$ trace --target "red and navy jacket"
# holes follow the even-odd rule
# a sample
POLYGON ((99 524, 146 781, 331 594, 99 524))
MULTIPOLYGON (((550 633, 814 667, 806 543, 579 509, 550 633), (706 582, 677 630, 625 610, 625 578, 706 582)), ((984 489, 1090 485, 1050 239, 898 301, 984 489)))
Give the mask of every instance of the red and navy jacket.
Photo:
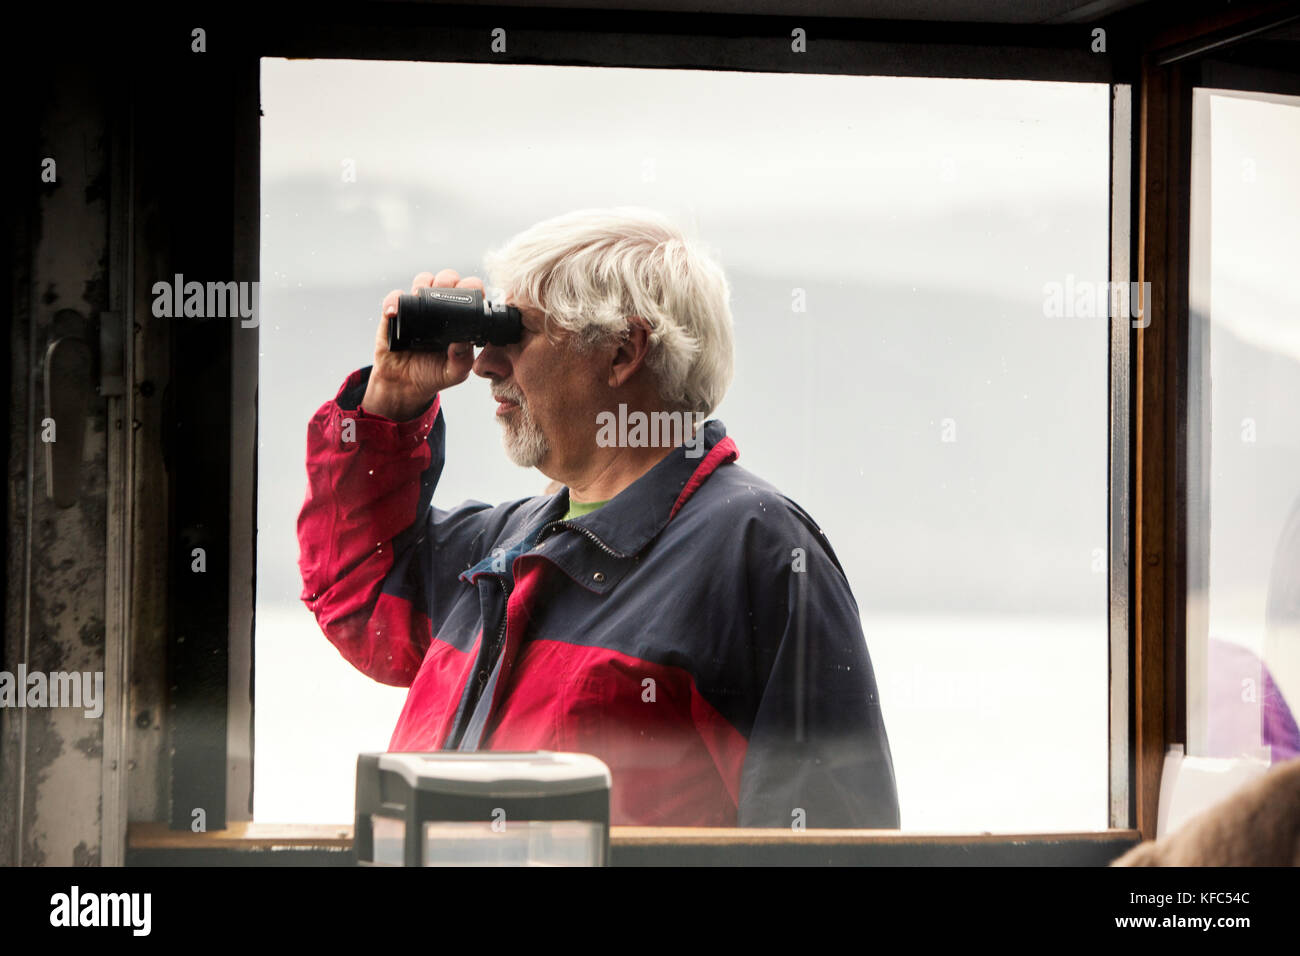
POLYGON ((678 447, 597 511, 566 521, 568 490, 493 505, 471 501, 446 511, 431 504, 444 462, 446 426, 437 396, 417 419, 398 423, 359 409, 370 371, 357 370, 309 422, 307 462, 309 489, 298 520, 303 597, 327 637, 350 663, 377 681, 410 689, 389 746, 393 752, 461 749, 572 751, 596 755, 612 769, 611 824, 634 825, 898 828, 900 819, 890 747, 856 602, 830 543, 807 513, 769 484, 736 464, 737 448, 718 419, 704 423, 703 449, 678 447))

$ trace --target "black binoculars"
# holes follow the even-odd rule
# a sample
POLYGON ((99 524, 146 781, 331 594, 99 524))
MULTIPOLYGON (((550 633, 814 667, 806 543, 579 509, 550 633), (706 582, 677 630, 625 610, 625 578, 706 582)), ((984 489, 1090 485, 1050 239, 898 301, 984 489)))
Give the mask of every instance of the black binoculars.
POLYGON ((466 288, 422 287, 413 295, 405 294, 400 296, 396 315, 390 318, 388 328, 388 347, 390 351, 445 351, 451 343, 465 342, 480 346, 488 344, 507 345, 521 340, 523 328, 521 313, 514 306, 487 303, 481 290, 466 288))

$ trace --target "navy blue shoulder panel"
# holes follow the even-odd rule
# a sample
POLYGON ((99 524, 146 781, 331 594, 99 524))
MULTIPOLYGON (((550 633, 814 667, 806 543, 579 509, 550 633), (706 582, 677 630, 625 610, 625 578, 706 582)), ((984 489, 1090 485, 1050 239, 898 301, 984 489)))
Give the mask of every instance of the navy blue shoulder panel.
MULTIPOLYGON (((612 589, 598 595, 572 583, 553 606, 537 609, 534 632, 546 639, 606 648, 633 658, 687 670, 702 696, 741 732, 747 735, 772 670, 796 626, 804 646, 828 642, 849 647, 848 657, 866 671, 865 646, 849 585, 828 540, 808 513, 765 480, 732 462, 722 465, 707 478, 660 533, 636 557, 625 559, 631 566, 612 589)), ((810 674, 807 691, 817 692, 819 674, 810 674)))

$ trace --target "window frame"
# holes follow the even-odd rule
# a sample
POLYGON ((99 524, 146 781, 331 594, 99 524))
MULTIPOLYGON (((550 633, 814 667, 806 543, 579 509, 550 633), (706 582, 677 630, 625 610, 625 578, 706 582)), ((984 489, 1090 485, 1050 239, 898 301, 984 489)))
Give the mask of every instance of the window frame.
MULTIPOLYGON (((1185 447, 1179 438, 1186 373, 1187 174, 1191 72, 1182 60, 1159 63, 1159 52, 1188 43, 1186 27, 1157 36, 1140 9, 1089 25, 1020 27, 1001 24, 926 24, 830 18, 700 14, 668 18, 653 13, 392 4, 382 25, 363 21, 373 7, 334 7, 289 28, 274 23, 261 32, 212 29, 226 45, 201 90, 234 137, 204 161, 230 203, 225 226, 192 252, 187 264, 208 262, 215 273, 256 281, 260 254, 258 89, 261 57, 383 59, 689 69, 739 70, 1109 83, 1111 90, 1111 281, 1152 281, 1149 326, 1134 330, 1126 316, 1113 318, 1110 329, 1108 527, 1110 770, 1109 829, 1082 834, 1027 834, 1014 841, 1087 849, 1106 836, 1126 845, 1154 835, 1160 770, 1167 743, 1185 739, 1185 562, 1181 535, 1186 526, 1185 447), (807 24, 809 53, 781 60, 793 27, 807 24), (1107 55, 1089 52, 1090 33, 1099 24, 1115 39, 1107 55), (486 37, 503 24, 512 53, 492 55, 486 37)), ((205 807, 208 829, 247 833, 252 807, 252 692, 256 490, 257 434, 257 329, 232 331, 232 323, 174 323, 168 332, 171 397, 167 403, 169 607, 165 646, 170 688, 166 788, 154 818, 188 832, 194 807, 205 807), (196 541, 221 542, 230 547, 203 575, 183 574, 196 541), (176 426, 201 419, 206 440, 176 426)), ((805 836, 737 830, 721 843, 748 846, 795 843, 821 833, 845 846, 865 843, 920 846, 928 839, 902 831, 808 831, 805 836)), ((130 152, 133 167, 156 165, 159 139, 147 125, 180 96, 135 89, 130 152)), ((185 257, 136 242, 134 270, 136 315, 148 326, 148 283, 185 257)), ((656 844, 667 853, 699 843, 668 828, 657 839, 638 828, 614 828, 613 847, 656 844)), ((181 214, 164 208, 166 192, 139 189, 132 208, 174 221, 181 214)), ((138 862, 152 844, 148 824, 130 825, 126 860, 138 862)), ((1203 23, 1195 37, 1221 35, 1224 25, 1203 23)), ((970 836, 952 835, 945 846, 963 846, 970 836)))

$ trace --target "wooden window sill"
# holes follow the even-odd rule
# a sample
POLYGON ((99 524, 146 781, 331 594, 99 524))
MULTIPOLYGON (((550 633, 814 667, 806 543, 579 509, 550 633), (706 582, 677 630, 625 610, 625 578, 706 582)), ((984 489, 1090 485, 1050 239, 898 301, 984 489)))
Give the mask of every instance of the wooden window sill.
MULTIPOLYGON (((764 828, 611 827, 611 856, 615 865, 783 865, 1104 865, 1141 840, 1137 830, 1121 829, 1081 832, 995 833, 877 830, 809 830, 801 832, 764 828)), ((296 864, 345 865, 351 863, 352 825, 235 823, 225 830, 199 833, 169 829, 166 824, 140 822, 128 826, 127 865, 211 865, 216 862, 250 865, 296 864)))

